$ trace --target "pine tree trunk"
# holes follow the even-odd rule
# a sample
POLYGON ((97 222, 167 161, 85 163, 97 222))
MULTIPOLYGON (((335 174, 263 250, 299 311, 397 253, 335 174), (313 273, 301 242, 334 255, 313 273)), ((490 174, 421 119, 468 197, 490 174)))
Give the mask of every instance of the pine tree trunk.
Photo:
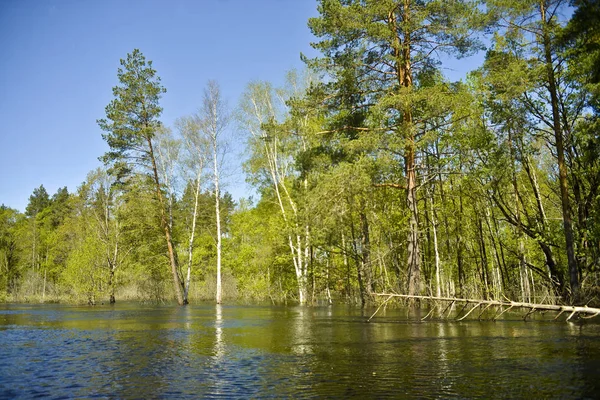
MULTIPOLYGON (((408 267, 408 294, 419 294, 421 289, 421 260, 419 246, 418 210, 416 192, 415 135, 413 124, 411 106, 407 105, 400 111, 403 116, 402 131, 405 136, 406 143, 405 150, 405 171, 407 183, 407 205, 410 215, 409 229, 407 241, 408 267)), ((402 23, 399 23, 396 13, 396 8, 390 11, 387 22, 393 37, 391 45, 395 63, 395 67, 399 88, 411 89, 413 85, 411 63, 411 30, 410 23, 411 17, 410 0, 404 0, 400 10, 402 23), (399 40, 402 33, 403 41, 399 40)))
POLYGON ((421 286, 420 278, 421 272, 421 260, 418 239, 419 234, 418 223, 418 215, 414 166, 414 153, 412 156, 412 162, 413 170, 407 171, 408 177, 408 191, 407 199, 410 216, 408 239, 408 262, 409 278, 408 293, 411 295, 420 294, 421 286))

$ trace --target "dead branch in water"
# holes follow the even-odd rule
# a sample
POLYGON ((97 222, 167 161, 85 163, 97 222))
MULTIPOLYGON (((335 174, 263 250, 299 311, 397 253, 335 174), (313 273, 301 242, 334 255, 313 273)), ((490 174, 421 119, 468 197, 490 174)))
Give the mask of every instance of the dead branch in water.
MULTIPOLYGON (((478 316, 479 319, 484 311, 491 307, 498 307, 498 310, 492 319, 494 321, 503 314, 513 308, 519 308, 528 310, 527 314, 523 317, 524 320, 530 315, 537 311, 550 311, 559 312, 555 319, 565 312, 571 312, 565 321, 569 321, 574 315, 579 315, 584 319, 589 319, 600 315, 600 308, 594 308, 586 306, 575 306, 544 304, 539 304, 511 301, 507 299, 506 301, 471 299, 466 299, 451 297, 443 297, 412 295, 407 295, 391 293, 374 293, 373 296, 383 296, 388 298, 380 305, 367 321, 368 322, 374 317, 385 304, 393 298, 399 298, 425 300, 444 302, 450 302, 449 306, 441 313, 442 317, 446 309, 450 309, 456 303, 465 303, 461 310, 456 317, 458 321, 463 320, 477 308, 484 305, 485 307, 478 316), (463 315, 461 315, 465 309, 470 304, 475 305, 463 315)), ((430 311, 422 320, 424 320, 432 314, 430 311)))

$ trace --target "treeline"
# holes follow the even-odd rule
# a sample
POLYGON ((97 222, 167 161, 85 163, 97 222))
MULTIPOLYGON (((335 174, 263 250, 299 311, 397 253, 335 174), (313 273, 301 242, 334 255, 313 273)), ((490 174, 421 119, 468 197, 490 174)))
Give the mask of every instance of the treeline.
POLYGON ((596 1, 525 0, 451 1, 359 1, 321 0, 318 17, 308 21, 321 56, 307 61, 306 73, 291 72, 281 89, 267 82, 250 82, 233 111, 226 110, 216 82, 209 82, 197 114, 179 119, 171 130, 160 123, 160 96, 165 90, 151 65, 137 49, 121 62, 114 97, 99 125, 111 150, 101 158, 107 167, 91 173, 76 193, 68 194, 65 187, 50 197, 42 187, 34 191, 24 214, 2 206, 0 222, 0 291, 6 300, 67 298, 94 303, 100 299, 139 298, 158 301, 175 297, 180 304, 199 299, 246 299, 301 302, 340 301, 367 303, 379 291, 535 302, 597 302, 600 260, 600 123, 600 4, 596 1), (246 174, 260 195, 258 201, 241 200, 239 205, 219 190, 228 131, 243 132, 247 145, 246 174), (443 73, 448 56, 467 56, 482 50, 488 41, 484 64, 461 81, 450 82, 443 73))

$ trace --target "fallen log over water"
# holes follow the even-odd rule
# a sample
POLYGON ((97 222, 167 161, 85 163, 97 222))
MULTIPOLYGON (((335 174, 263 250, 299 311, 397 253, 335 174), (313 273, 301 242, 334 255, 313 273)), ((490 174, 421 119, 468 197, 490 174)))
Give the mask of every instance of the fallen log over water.
MULTIPOLYGON (((537 311, 553 311, 558 313, 554 319, 566 312, 570 313, 566 320, 569 321, 573 316, 577 315, 584 319, 589 319, 600 315, 600 308, 594 308, 586 306, 575 306, 544 304, 538 304, 521 302, 492 300, 466 299, 451 297, 443 297, 412 295, 407 295, 391 293, 374 293, 373 296, 388 297, 379 306, 367 321, 368 322, 393 298, 399 298, 425 300, 437 302, 447 302, 451 303, 440 314, 441 317, 445 314, 446 310, 451 310, 453 305, 459 303, 464 305, 457 315, 455 320, 459 321, 463 320, 479 307, 484 306, 479 314, 478 319, 489 307, 499 307, 492 319, 494 321, 508 311, 515 308, 528 310, 527 314, 523 317, 524 321, 530 315, 537 311), (467 307, 472 304, 474 306, 465 312, 464 312, 467 307)), ((433 314, 434 308, 422 319, 423 321, 433 314)), ((447 317, 451 314, 449 311, 447 317)))

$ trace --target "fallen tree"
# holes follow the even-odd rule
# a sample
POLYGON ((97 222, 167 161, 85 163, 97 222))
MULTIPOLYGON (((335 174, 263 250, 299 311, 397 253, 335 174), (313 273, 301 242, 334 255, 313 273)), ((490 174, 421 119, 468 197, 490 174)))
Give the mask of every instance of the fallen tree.
MULTIPOLYGON (((577 314, 580 318, 587 319, 593 318, 600 315, 600 308, 594 308, 586 306, 576 306, 545 304, 538 304, 512 301, 508 299, 504 301, 492 300, 468 299, 449 297, 442 297, 415 295, 407 295, 392 293, 373 293, 373 296, 387 297, 378 307, 367 321, 368 323, 392 298, 398 298, 418 300, 426 300, 436 302, 447 302, 451 303, 439 314, 443 317, 447 310, 450 310, 446 317, 449 317, 453 305, 457 304, 463 304, 463 306, 456 316, 456 320, 460 321, 468 317, 475 309, 480 308, 478 319, 480 319, 484 312, 493 306, 498 308, 491 320, 495 321, 502 315, 512 309, 524 309, 528 310, 523 319, 525 320, 532 314, 537 311, 548 311, 559 312, 554 319, 556 320, 560 315, 566 312, 570 313, 566 320, 568 321, 577 314), (469 305, 473 306, 466 310, 469 305)), ((435 308, 432 308, 426 316, 420 320, 425 320, 433 314, 435 308)))

